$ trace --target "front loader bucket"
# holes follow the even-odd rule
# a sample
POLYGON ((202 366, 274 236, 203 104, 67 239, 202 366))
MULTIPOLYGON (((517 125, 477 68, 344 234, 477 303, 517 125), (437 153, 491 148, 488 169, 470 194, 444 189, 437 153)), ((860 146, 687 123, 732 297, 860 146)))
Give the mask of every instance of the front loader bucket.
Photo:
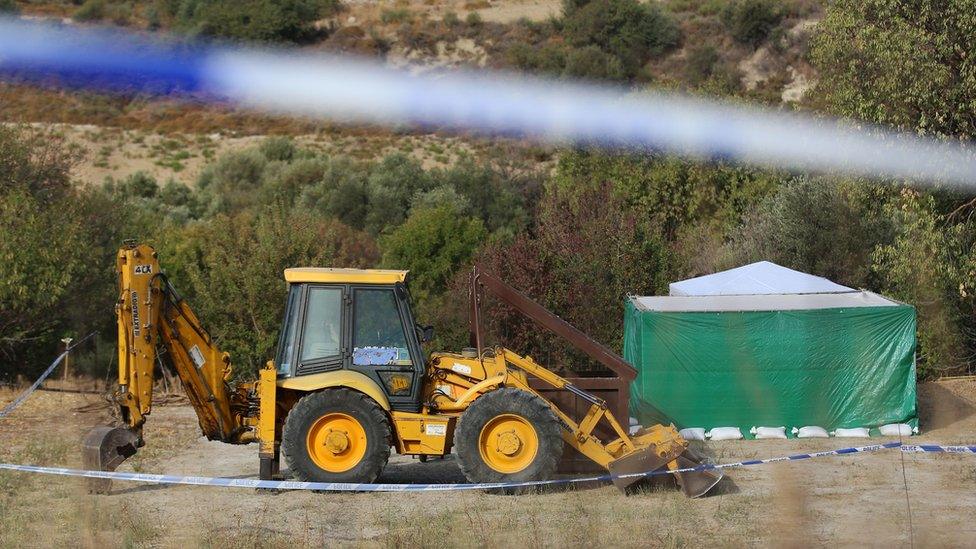
MULTIPOLYGON (((608 465, 612 481, 617 488, 623 491, 630 485, 646 477, 651 473, 660 470, 661 474, 670 471, 695 468, 703 465, 701 457, 688 447, 688 443, 680 436, 673 426, 654 425, 634 433, 631 440, 636 449, 612 461, 608 465)), ((692 498, 702 496, 714 487, 724 476, 719 469, 704 469, 702 470, 673 473, 685 495, 692 498)))
MULTIPOLYGON (((720 482, 724 475, 720 469, 709 468, 697 471, 682 472, 674 474, 682 490, 687 497, 696 498, 704 495, 720 482)), ((676 458, 677 469, 695 468, 703 465, 701 458, 694 451, 689 448, 681 455, 676 458)))
POLYGON ((660 468, 673 460, 676 456, 667 451, 663 456, 659 453, 657 445, 650 445, 633 451, 611 462, 607 465, 613 484, 623 493, 628 486, 645 478, 647 474, 660 468))
MULTIPOLYGON (((83 443, 83 462, 86 470, 113 471, 126 459, 135 454, 140 444, 140 436, 130 429, 105 426, 100 426, 89 432, 83 443)), ((87 479, 89 492, 103 494, 109 492, 111 485, 111 479, 93 478, 87 479)))

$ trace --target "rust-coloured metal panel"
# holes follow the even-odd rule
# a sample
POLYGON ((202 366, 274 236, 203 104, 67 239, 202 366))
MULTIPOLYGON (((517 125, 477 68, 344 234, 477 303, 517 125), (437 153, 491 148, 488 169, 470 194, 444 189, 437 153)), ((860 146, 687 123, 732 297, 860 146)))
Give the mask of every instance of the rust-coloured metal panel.
POLYGON ((478 288, 484 288, 544 328, 563 339, 594 360, 600 363, 621 378, 631 381, 637 378, 637 371, 618 354, 570 324, 497 277, 475 266, 472 273, 470 292, 470 311, 469 322, 471 343, 478 349, 479 355, 482 347, 480 328, 480 299, 478 295, 478 288))
MULTIPOLYGON (((624 428, 628 428, 629 418, 628 408, 629 402, 629 382, 623 379, 610 377, 588 378, 571 377, 567 379, 574 385, 606 401, 610 410, 621 423, 624 428)), ((531 379, 529 384, 545 398, 553 402, 565 413, 575 420, 581 419, 589 408, 590 404, 567 391, 554 388, 538 380, 531 379)), ((567 444, 557 472, 564 473, 601 472, 605 470, 581 454, 567 444)), ((601 423, 593 433, 605 442, 614 439, 616 435, 605 422, 601 423)))

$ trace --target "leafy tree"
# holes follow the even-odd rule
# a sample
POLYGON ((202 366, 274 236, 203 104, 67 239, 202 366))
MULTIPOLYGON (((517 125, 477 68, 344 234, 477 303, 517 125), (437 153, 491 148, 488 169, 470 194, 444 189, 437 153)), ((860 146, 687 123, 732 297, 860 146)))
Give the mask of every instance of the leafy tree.
POLYGON ((828 4, 824 20, 819 25, 810 56, 820 73, 817 95, 827 109, 841 115, 929 135, 944 136, 966 140, 976 138, 976 62, 970 52, 976 51, 976 5, 970 0, 924 0, 917 2, 904 2, 896 0, 839 0, 828 4))
MULTIPOLYGON (((568 188, 549 184, 539 206, 537 223, 532 231, 518 235, 512 242, 489 245, 479 256, 479 260, 487 269, 604 344, 619 349, 622 344, 623 324, 623 301, 628 293, 650 294, 666 286, 667 251, 660 238, 607 182, 596 187, 568 188)), ((495 339, 492 343, 501 343, 531 354, 542 363, 557 368, 588 370, 594 366, 526 318, 504 305, 483 307, 488 329, 495 339)), ((455 300, 464 303, 459 295, 455 300)))
POLYGON ((462 158, 458 163, 445 170, 433 172, 431 176, 438 188, 452 188, 467 204, 467 208, 460 208, 465 212, 481 218, 486 228, 493 234, 510 236, 524 229, 530 222, 531 215, 527 204, 539 186, 534 174, 513 175, 495 169, 485 164, 478 164, 469 158, 462 158))
POLYGON ((433 207, 424 207, 411 211, 409 218, 391 233, 380 238, 380 245, 383 255, 383 265, 390 268, 411 270, 411 289, 413 296, 422 302, 443 292, 451 276, 473 256, 487 234, 480 219, 464 216, 453 204, 443 203, 433 207))
POLYGON ((852 287, 873 287, 877 284, 870 275, 871 256, 876 245, 890 241, 892 233, 890 219, 875 205, 883 204, 884 190, 862 190, 863 183, 844 185, 821 179, 798 178, 790 181, 757 205, 753 212, 747 215, 743 224, 732 236, 731 245, 736 264, 769 260, 800 271, 816 274, 852 287))
POLYGON ((437 329, 432 347, 440 349, 457 348, 465 344, 466 325, 458 315, 458 308, 464 301, 456 291, 445 292, 461 272, 466 272, 468 263, 485 240, 487 233, 480 219, 464 215, 453 201, 443 201, 432 205, 422 204, 412 209, 409 218, 402 225, 380 239, 384 267, 410 270, 410 290, 417 322, 434 324, 437 329))
POLYGON ((434 185, 430 177, 423 169, 419 162, 403 154, 396 153, 385 157, 382 161, 371 167, 366 186, 370 206, 365 217, 365 228, 373 234, 379 234, 388 228, 400 225, 406 218, 411 200, 417 193, 431 189, 434 185))
POLYGON ((899 198, 888 203, 885 210, 897 227, 895 239, 875 249, 873 268, 880 278, 886 291, 895 297, 914 305, 918 311, 919 373, 922 377, 948 371, 958 371, 971 365, 973 347, 971 314, 973 310, 973 259, 972 234, 965 234, 965 224, 945 226, 946 219, 936 213, 934 198, 905 188, 899 198))
MULTIPOLYGON (((47 363, 55 347, 52 341, 67 333, 77 334, 100 326, 98 311, 110 311, 114 292, 107 290, 111 281, 112 252, 104 242, 117 236, 117 226, 126 224, 126 212, 116 210, 113 203, 81 193, 71 186, 70 169, 76 157, 64 148, 61 141, 21 127, 0 127, 0 305, 0 354, 6 359, 0 362, 0 373, 32 373, 47 363)), ((100 318, 111 320, 110 314, 100 318)))
POLYGON ((725 164, 706 164, 654 154, 609 154, 594 150, 579 150, 561 156, 552 182, 562 189, 581 188, 593 190, 613 181, 612 192, 618 195, 644 219, 648 220, 665 241, 673 241, 682 225, 702 219, 714 219, 726 231, 738 224, 742 214, 779 182, 775 174, 725 164))
POLYGON ((41 201, 22 190, 5 194, 0 201, 0 302, 0 350, 9 357, 21 358, 18 352, 44 336, 49 336, 61 323, 63 317, 59 308, 70 294, 74 279, 85 268, 87 246, 85 242, 86 232, 77 208, 70 200, 62 199, 53 203, 41 201))
POLYGON ((334 217, 354 228, 363 229, 367 215, 370 209, 370 196, 367 184, 367 170, 346 158, 338 158, 327 163, 321 179, 317 184, 305 187, 299 198, 299 204, 314 210, 334 217))
POLYGON ((374 264, 378 255, 371 239, 337 221, 321 218, 305 212, 271 208, 257 212, 245 212, 231 216, 217 215, 206 223, 188 227, 181 234, 169 234, 160 239, 161 256, 169 258, 164 264, 174 284, 190 299, 205 325, 210 328, 222 348, 230 352, 240 375, 250 378, 273 355, 283 312, 286 287, 281 274, 285 268, 301 266, 344 267, 368 267, 374 264))

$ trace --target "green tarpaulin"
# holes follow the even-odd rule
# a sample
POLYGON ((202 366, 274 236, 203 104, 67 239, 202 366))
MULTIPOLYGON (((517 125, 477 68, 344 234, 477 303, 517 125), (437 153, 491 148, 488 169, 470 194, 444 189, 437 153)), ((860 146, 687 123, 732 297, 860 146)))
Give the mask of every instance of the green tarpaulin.
POLYGON ((917 427, 915 368, 915 309, 865 291, 847 294, 791 296, 631 297, 626 304, 624 356, 640 373, 631 387, 631 413, 643 424, 672 421, 678 428, 738 426, 746 437, 752 426, 795 427, 814 425, 829 429, 869 426, 875 435, 880 424, 907 423, 917 427))

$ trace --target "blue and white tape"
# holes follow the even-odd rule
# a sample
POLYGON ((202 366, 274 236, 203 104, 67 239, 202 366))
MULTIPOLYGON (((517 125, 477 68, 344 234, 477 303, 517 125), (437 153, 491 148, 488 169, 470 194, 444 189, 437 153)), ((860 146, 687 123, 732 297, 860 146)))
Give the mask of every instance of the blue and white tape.
POLYGON ((21 405, 51 374, 64 359, 70 351, 93 336, 97 332, 93 332, 79 340, 73 345, 69 347, 51 363, 48 367, 34 383, 14 400, 0 411, 0 419, 4 418, 21 405))
MULTIPOLYGON (((0 470, 16 471, 41 474, 173 485, 188 485, 260 489, 347 492, 420 492, 507 489, 609 482, 614 477, 607 475, 511 483, 406 484, 378 483, 340 483, 283 481, 233 478, 97 471, 4 463, 0 463, 0 470)), ((898 448, 907 452, 923 452, 976 453, 976 446, 903 445, 898 442, 880 444, 792 455, 764 459, 750 460, 715 465, 705 464, 701 466, 670 471, 666 470, 622 475, 618 478, 648 477, 677 473, 753 466, 778 462, 798 461, 830 456, 843 456, 898 448)))
POLYGON ((909 453, 953 453, 976 454, 976 446, 948 445, 919 444, 915 445, 901 445, 901 451, 909 453))
POLYGON ((621 147, 647 148, 707 159, 728 159, 792 169, 839 170, 857 175, 915 179, 919 184, 951 184, 971 190, 976 184, 976 156, 968 146, 863 126, 857 128, 834 121, 673 94, 487 72, 460 71, 421 75, 391 69, 374 60, 292 50, 256 50, 187 42, 161 41, 126 32, 41 24, 0 17, 0 78, 126 92, 158 92, 190 95, 198 99, 212 98, 289 115, 324 117, 343 122, 418 126, 621 147))

